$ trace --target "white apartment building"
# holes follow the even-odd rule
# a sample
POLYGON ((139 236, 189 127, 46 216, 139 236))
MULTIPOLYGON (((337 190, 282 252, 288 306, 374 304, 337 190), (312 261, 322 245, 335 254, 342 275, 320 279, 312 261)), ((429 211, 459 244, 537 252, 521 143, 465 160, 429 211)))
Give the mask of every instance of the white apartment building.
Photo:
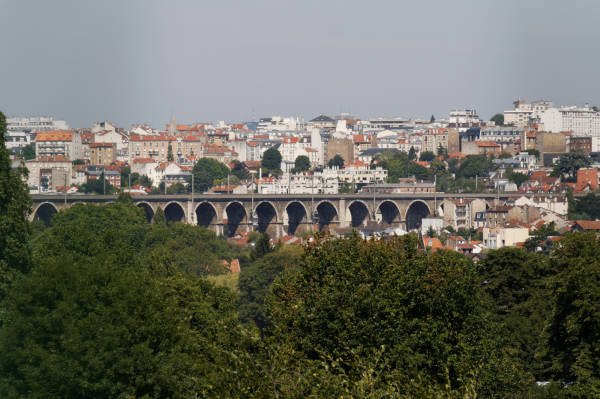
POLYGON ((542 100, 533 102, 529 104, 522 100, 513 101, 513 109, 511 110, 504 111, 504 124, 523 127, 530 123, 532 119, 539 118, 545 111, 553 106, 552 102, 542 100))
POLYGON ((299 130, 303 129, 304 125, 300 118, 296 117, 288 117, 274 116, 269 118, 260 118, 258 124, 257 128, 257 132, 287 131, 292 131, 299 130))
POLYGON ((36 141, 36 153, 37 157, 51 157, 62 156, 72 160, 70 161, 83 158, 83 149, 80 135, 70 130, 58 130, 54 131, 50 131, 37 134, 36 141))
POLYGON ((459 125, 467 124, 480 123, 481 122, 477 113, 475 109, 465 109, 463 110, 454 110, 450 111, 449 116, 449 123, 459 125))
POLYGON ((69 128, 65 120, 54 120, 53 117, 12 117, 7 119, 7 130, 10 132, 18 132, 33 133, 37 131, 68 130, 69 128))
POLYGON ((258 186, 258 192, 264 194, 337 194, 339 190, 339 182, 337 174, 333 169, 328 168, 321 172, 309 173, 311 172, 294 173, 296 174, 286 173, 282 174, 279 180, 261 181, 258 186))
POLYGON ((7 149, 11 150, 15 148, 21 148, 31 144, 31 135, 22 131, 9 131, 6 135, 6 145, 7 149))

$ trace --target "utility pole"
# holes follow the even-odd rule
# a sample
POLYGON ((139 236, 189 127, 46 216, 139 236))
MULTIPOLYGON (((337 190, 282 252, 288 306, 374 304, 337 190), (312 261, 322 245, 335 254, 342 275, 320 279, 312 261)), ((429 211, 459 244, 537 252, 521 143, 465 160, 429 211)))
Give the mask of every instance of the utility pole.
POLYGON ((192 169, 191 185, 192 189, 191 191, 191 195, 192 215, 192 221, 195 226, 196 224, 196 214, 194 206, 194 174, 192 169))
POLYGON ((103 181, 103 194, 106 195, 106 177, 105 173, 106 172, 102 173, 103 181))
POLYGON ((65 183, 64 189, 65 193, 64 200, 65 207, 66 209, 67 201, 67 170, 65 169, 65 183))

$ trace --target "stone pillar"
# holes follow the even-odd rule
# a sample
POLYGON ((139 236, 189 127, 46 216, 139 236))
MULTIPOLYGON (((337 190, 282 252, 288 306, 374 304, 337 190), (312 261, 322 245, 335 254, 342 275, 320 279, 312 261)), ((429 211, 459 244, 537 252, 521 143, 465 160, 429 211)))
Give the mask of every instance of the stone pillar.
POLYGON ((346 203, 345 199, 340 199, 338 202, 338 212, 339 226, 342 227, 347 227, 350 225, 350 221, 346 219, 346 212, 347 214, 346 207, 346 203))
POLYGON ((195 201, 192 205, 192 203, 191 199, 187 201, 187 221, 185 221, 189 224, 195 225, 196 223, 196 215, 194 209, 195 206, 197 205, 195 201))

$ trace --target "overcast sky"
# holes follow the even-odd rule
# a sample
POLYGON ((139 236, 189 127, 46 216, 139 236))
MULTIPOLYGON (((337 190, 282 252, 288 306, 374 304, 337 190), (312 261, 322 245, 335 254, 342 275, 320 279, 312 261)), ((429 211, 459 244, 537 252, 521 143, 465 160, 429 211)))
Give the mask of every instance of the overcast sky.
POLYGON ((446 117, 450 109, 475 107, 483 119, 510 107, 513 99, 549 99, 558 104, 599 104, 600 5, 598 1, 509 0, 495 1, 379 1, 189 0, 150 1, 106 0, 101 1, 67 0, 0 0, 0 109, 10 116, 47 115, 66 120, 73 127, 90 127, 95 121, 110 120, 123 127, 143 121, 163 128, 173 112, 177 122, 214 121, 245 121, 273 115, 296 115, 308 120, 321 113, 332 115, 345 111, 360 117, 446 117))

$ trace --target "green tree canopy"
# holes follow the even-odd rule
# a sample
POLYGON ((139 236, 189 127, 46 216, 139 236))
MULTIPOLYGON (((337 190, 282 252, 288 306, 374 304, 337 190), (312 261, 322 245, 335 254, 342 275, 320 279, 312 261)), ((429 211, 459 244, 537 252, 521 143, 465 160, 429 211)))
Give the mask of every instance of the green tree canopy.
POLYGON ((433 160, 436 156, 433 152, 429 151, 425 151, 420 154, 419 159, 420 161, 424 161, 429 162, 433 160))
POLYGON ((17 274, 27 272, 30 267, 30 252, 28 240, 31 232, 28 217, 31 211, 32 201, 25 183, 28 175, 27 170, 22 163, 17 169, 13 170, 8 150, 6 148, 6 136, 7 128, 5 115, 0 111, 0 301, 17 274))
POLYGON ((193 172, 194 176, 195 192, 204 192, 213 186, 213 182, 218 179, 226 178, 230 171, 228 167, 222 163, 216 160, 208 158, 201 158, 194 166, 193 172))
POLYGON ((546 288, 546 280, 552 272, 548 261, 548 257, 512 247, 506 247, 498 250, 490 251, 485 258, 478 263, 479 273, 483 282, 483 289, 488 296, 495 321, 502 326, 503 336, 508 337, 505 345, 511 348, 518 356, 522 365, 540 380, 544 379, 543 373, 545 366, 535 355, 543 345, 542 332, 551 309, 549 292, 546 288))
POLYGON ((262 162, 262 166, 268 170, 273 171, 277 171, 281 170, 281 166, 282 158, 281 153, 275 148, 270 148, 264 152, 262 162))
POLYGON ((24 147, 23 146, 22 154, 24 159, 27 160, 35 159, 36 158, 35 147, 33 144, 30 144, 24 147))
POLYGON ((308 157, 304 155, 300 155, 296 158, 295 163, 295 169, 298 171, 308 171, 310 168, 310 161, 308 157))
POLYGON ((337 154, 331 159, 330 159, 328 163, 328 167, 334 167, 343 168, 345 164, 345 161, 341 155, 337 154))
POLYGON ((584 168, 589 166, 591 162, 590 158, 580 151, 572 151, 561 155, 557 161, 554 166, 553 175, 556 176, 566 175, 568 176, 575 177, 577 172, 580 168, 584 168))
MULTIPOLYGON (((275 339, 280 340, 311 359, 327 358, 336 359, 342 368, 358 359, 371 357, 374 350, 385 348, 378 361, 390 368, 384 383, 402 387, 409 393, 415 381, 424 381, 430 387, 446 387, 450 390, 465 390, 469 385, 470 375, 481 368, 487 369, 495 362, 492 353, 485 350, 486 323, 480 295, 479 280, 471 263, 466 258, 450 252, 427 253, 417 250, 416 236, 406 236, 388 241, 378 240, 366 241, 355 236, 347 239, 331 239, 307 247, 300 267, 297 271, 285 274, 281 280, 275 282, 266 302, 271 325, 266 332, 275 339)), ((350 367, 345 369, 350 379, 358 378, 350 367)), ((501 395, 500 378, 496 375, 496 393, 501 395)))
POLYGON ((485 155, 472 155, 463 160, 458 170, 457 177, 473 178, 477 176, 485 176, 493 169, 493 165, 490 159, 485 155))
POLYGON ((173 162, 174 160, 174 158, 172 146, 170 141, 168 145, 167 156, 167 161, 169 162, 173 162))
POLYGON ((246 323, 254 321, 259 328, 263 329, 268 323, 264 305, 264 299, 270 288, 273 281, 286 270, 298 267, 302 252, 302 247, 294 245, 289 245, 281 248, 277 251, 268 253, 242 269, 239 280, 240 302, 239 308, 240 314, 240 320, 246 323))
POLYGON ((416 155, 416 151, 414 147, 412 145, 408 153, 408 155, 409 160, 416 160, 417 156, 416 155))
POLYGON ((490 121, 496 122, 494 123, 499 126, 503 126, 504 124, 504 115, 500 113, 495 114, 490 120, 490 121))
POLYGON ((545 347, 545 358, 552 362, 548 372, 554 380, 569 384, 568 391, 570 397, 577 398, 598 397, 600 383, 600 349, 597 345, 600 341, 600 243, 595 232, 587 233, 570 233, 561 239, 560 244, 551 259, 551 267, 558 272, 552 278, 550 284, 552 295, 552 310, 545 333, 547 339, 545 347))

